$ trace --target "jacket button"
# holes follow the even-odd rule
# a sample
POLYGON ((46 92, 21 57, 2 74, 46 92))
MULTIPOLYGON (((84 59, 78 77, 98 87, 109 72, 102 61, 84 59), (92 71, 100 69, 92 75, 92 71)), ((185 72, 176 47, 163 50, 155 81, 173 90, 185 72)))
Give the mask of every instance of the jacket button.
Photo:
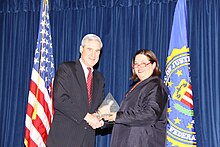
POLYGON ((88 127, 84 127, 85 131, 87 128, 88 127))

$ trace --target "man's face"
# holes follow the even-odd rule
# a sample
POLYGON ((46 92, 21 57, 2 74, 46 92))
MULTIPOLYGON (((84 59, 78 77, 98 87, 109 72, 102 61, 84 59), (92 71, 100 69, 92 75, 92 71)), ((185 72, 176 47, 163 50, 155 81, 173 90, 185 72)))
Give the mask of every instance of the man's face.
POLYGON ((101 51, 101 46, 99 42, 94 40, 87 40, 86 39, 85 44, 84 46, 80 46, 80 48, 81 58, 84 64, 88 67, 92 67, 98 62, 100 53, 101 51))

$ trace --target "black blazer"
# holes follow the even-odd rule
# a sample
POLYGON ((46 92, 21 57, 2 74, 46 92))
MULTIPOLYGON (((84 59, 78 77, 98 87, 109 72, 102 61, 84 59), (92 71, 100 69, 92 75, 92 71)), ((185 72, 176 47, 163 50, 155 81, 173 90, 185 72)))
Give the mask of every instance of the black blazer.
POLYGON ((114 125, 112 134, 111 147, 165 147, 166 132, 167 116, 166 117, 167 109, 167 98, 168 100, 167 90, 163 82, 160 78, 155 76, 156 77, 151 77, 143 81, 134 89, 129 93, 127 95, 124 99, 117 114, 116 120, 114 125))
POLYGON ((95 139, 95 132, 84 120, 84 118, 88 112, 93 114, 101 103, 104 97, 104 79, 100 72, 96 70, 93 71, 92 99, 90 106, 89 108, 88 103, 88 96, 86 82, 84 72, 79 60, 71 62, 67 62, 60 65, 56 74, 54 82, 54 87, 53 91, 54 97, 54 106, 55 110, 52 124, 47 141, 47 147, 80 147, 83 141, 84 135, 89 135, 90 140, 86 140, 89 142, 91 141, 93 147, 95 139))

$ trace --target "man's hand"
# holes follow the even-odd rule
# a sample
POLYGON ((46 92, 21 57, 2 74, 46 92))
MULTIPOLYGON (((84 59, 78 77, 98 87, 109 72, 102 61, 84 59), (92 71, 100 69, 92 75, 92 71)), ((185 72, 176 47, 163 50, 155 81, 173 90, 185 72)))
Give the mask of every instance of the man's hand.
POLYGON ((104 125, 104 121, 97 118, 96 115, 97 114, 93 114, 87 113, 87 114, 84 118, 85 121, 94 129, 101 127, 104 125))

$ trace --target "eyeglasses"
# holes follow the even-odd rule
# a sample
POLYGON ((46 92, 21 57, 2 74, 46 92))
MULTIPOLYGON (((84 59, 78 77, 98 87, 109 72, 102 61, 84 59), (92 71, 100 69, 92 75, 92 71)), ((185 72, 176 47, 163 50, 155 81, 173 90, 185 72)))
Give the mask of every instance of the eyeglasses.
POLYGON ((150 62, 148 63, 142 63, 138 64, 136 63, 132 65, 133 68, 137 68, 138 67, 143 68, 152 63, 150 62))

